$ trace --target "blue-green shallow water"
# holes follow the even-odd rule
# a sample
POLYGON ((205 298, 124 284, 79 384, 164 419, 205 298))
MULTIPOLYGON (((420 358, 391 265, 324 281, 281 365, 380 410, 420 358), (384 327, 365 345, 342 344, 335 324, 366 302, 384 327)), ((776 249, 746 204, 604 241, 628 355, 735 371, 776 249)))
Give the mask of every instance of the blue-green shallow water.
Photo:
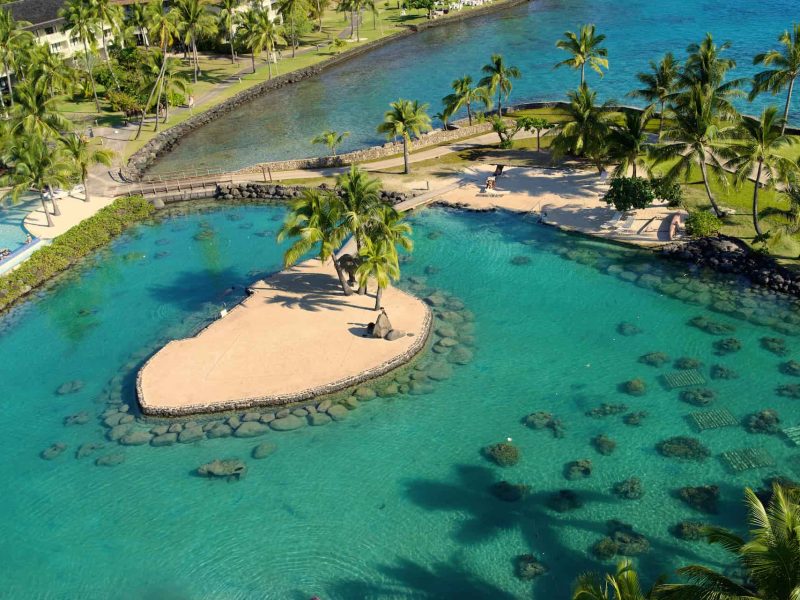
MULTIPOLYGON (((797 19, 797 6, 793 0, 698 2, 686 0, 631 0, 623 6, 611 0, 535 0, 525 5, 480 18, 433 29, 405 38, 331 69, 317 77, 298 82, 253 101, 186 137, 182 143, 154 166, 154 172, 171 172, 195 167, 232 169, 263 161, 319 155, 325 149, 311 144, 310 139, 327 129, 352 132, 341 148, 342 152, 386 141, 375 130, 390 102, 402 97, 431 103, 430 115, 441 110, 441 98, 450 92, 451 81, 467 73, 477 80, 492 51, 502 53, 508 62, 521 68, 523 78, 515 82, 511 102, 564 99, 567 90, 577 87, 580 74, 570 69, 553 70, 552 66, 567 55, 554 46, 565 30, 575 30, 581 23, 593 23, 606 35, 611 67, 603 79, 589 71, 588 80, 603 98, 636 103, 625 95, 637 86, 636 73, 646 69, 649 60, 656 60, 669 50, 682 60, 687 44, 700 41, 707 31, 719 41, 732 40, 730 56, 738 61, 737 76, 747 77, 753 74, 752 56, 776 46, 776 37, 797 19)), ((765 103, 777 102, 782 109, 784 99, 763 95, 752 105, 742 101, 740 110, 756 114, 765 103)), ((793 108, 795 122, 800 114, 800 95, 794 95, 793 108)))
MULTIPOLYGON (((573 237, 503 214, 470 215, 431 210, 415 217, 417 248, 404 273, 423 277, 427 265, 442 269, 426 283, 460 297, 475 314, 476 357, 430 395, 377 399, 362 405, 346 422, 263 436, 279 449, 263 462, 248 458, 257 440, 222 439, 165 448, 125 447, 126 462, 113 468, 94 466, 93 457, 74 459, 78 444, 103 439, 100 421, 64 428, 62 418, 80 410, 102 413, 106 384, 161 339, 191 332, 224 303, 239 296, 241 286, 279 265, 280 250, 271 236, 284 212, 278 207, 238 206, 141 227, 45 294, 4 319, 0 345, 0 408, 4 417, 0 470, 0 560, 4 575, 0 596, 11 598, 308 598, 315 593, 324 598, 563 598, 577 572, 600 567, 587 550, 605 534, 605 520, 618 517, 649 537, 653 549, 637 561, 647 578, 694 560, 718 564, 721 554, 702 544, 677 541, 667 527, 687 517, 729 525, 742 523, 741 488, 776 472, 797 477, 797 451, 778 437, 752 435, 737 427, 695 434, 684 417, 695 409, 658 385, 658 369, 636 363, 639 355, 655 350, 727 365, 741 372, 739 380, 709 382, 719 396, 713 407, 726 407, 739 418, 766 406, 777 409, 787 424, 799 424, 798 401, 775 396, 775 385, 794 381, 777 370, 781 359, 759 348, 758 339, 776 332, 672 299, 562 257, 560 253, 632 272, 646 268, 638 254, 573 237), (715 455, 703 463, 685 463, 658 456, 654 442, 676 434, 697 435, 715 455), (716 458, 721 451, 763 445, 779 460, 777 466, 732 476, 716 458), (726 358, 712 355, 713 337, 685 323, 700 314, 735 325, 744 349, 726 358), (714 483, 722 489, 721 514, 711 518, 689 509, 669 494, 678 486, 714 483), (207 481, 190 475, 198 465, 218 457, 243 457, 251 470, 242 482, 207 481), (511 436, 523 453, 519 465, 504 470, 485 461, 479 449, 511 436), (594 420, 583 413, 603 402, 622 403, 650 414, 640 427, 625 426, 618 415, 594 420), (512 557, 530 551, 541 557, 551 571, 531 585, 513 576, 512 557), (535 410, 550 410, 565 421, 564 439, 524 427, 519 420, 535 410), (517 505, 494 500, 486 488, 499 479, 531 485, 532 496, 517 505), (558 514, 545 506, 549 493, 564 488, 579 490, 587 504, 579 510, 558 514), (608 492, 613 483, 635 474, 642 478, 647 494, 639 501, 620 501, 608 492), (565 461, 590 457, 595 469, 591 478, 570 483, 561 474, 565 461), (648 381, 649 393, 638 399, 618 393, 617 384, 637 375, 648 381), (604 432, 619 442, 612 456, 597 455, 588 440, 604 432), (68 452, 50 462, 37 454, 56 440, 69 444, 68 452), (81 392, 60 397, 54 392, 63 381, 83 379, 81 392), (637 323, 644 333, 626 338, 615 331, 621 320, 637 323), (210 227, 217 235, 198 242, 193 236, 210 227), (529 256, 529 265, 511 265, 514 256, 529 256)), ((796 327, 799 315, 781 303, 758 298, 759 309, 782 327, 796 327)), ((715 292, 749 304, 753 298, 721 285, 715 292)), ((657 276, 682 274, 659 262, 657 276)), ((687 287, 711 281, 687 277, 687 287)), ((97 456, 119 449, 112 443, 97 456)))

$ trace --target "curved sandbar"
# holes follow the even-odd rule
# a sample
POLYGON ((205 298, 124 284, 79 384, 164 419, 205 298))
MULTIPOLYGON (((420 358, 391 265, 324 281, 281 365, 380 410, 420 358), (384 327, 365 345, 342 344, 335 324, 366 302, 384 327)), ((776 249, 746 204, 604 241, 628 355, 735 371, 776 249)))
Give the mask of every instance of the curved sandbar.
POLYGON ((430 332, 432 317, 429 307, 418 298, 392 287, 385 290, 382 301, 394 328, 411 334, 394 341, 365 337, 367 324, 377 319, 372 295, 344 296, 331 266, 312 260, 253 284, 252 294, 223 318, 217 320, 194 337, 170 342, 143 366, 137 377, 137 392, 142 411, 147 415, 170 416, 244 409, 249 407, 279 405, 301 401, 343 389, 383 374, 406 363, 423 348, 430 332))

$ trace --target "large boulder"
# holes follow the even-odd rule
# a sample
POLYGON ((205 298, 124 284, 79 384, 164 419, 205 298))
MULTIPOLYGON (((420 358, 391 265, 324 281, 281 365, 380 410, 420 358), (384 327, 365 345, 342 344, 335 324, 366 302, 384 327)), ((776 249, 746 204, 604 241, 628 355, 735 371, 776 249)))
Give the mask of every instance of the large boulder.
POLYGON ((255 437, 263 434, 268 431, 268 426, 258 421, 250 421, 242 423, 232 434, 236 437, 244 438, 255 437))
POLYGON ((177 442, 178 438, 178 433, 170 433, 168 432, 163 434, 155 436, 150 440, 150 445, 156 447, 170 446, 177 442))
POLYGON ((377 338, 385 338, 393 329, 386 312, 382 310, 375 323, 372 329, 372 337, 377 338))
POLYGON ((132 431, 123 436, 119 439, 119 443, 123 445, 144 445, 150 443, 154 436, 150 433, 145 431, 132 431))
POLYGON ((287 415, 287 416, 273 420, 268 426, 277 431, 289 431, 301 428, 305 425, 305 420, 292 414, 287 415))
POLYGON ((205 434, 200 427, 193 427, 189 428, 186 428, 178 434, 178 441, 182 443, 189 443, 201 440, 205 437, 205 434))
POLYGON ((128 434, 133 428, 132 424, 121 424, 113 427, 108 431, 107 436, 109 440, 114 441, 118 441, 124 436, 128 434))
POLYGON ((215 426, 208 430, 206 434, 209 439, 228 437, 233 434, 233 429, 228 424, 224 423, 219 423, 215 425, 215 426))
POLYGON ((322 426, 327 424, 331 422, 331 417, 324 413, 316 413, 308 415, 308 421, 311 426, 322 426))
POLYGON ((252 457, 256 459, 263 459, 274 453, 277 448, 275 445, 269 442, 264 442, 253 448, 252 453, 252 457))
POLYGON ((198 475, 213 478, 223 478, 229 480, 237 480, 242 478, 246 474, 247 468, 246 464, 242 461, 237 459, 228 459, 222 460, 218 459, 200 466, 197 470, 198 475))
POLYGON ((340 421, 346 419, 349 412, 347 408, 339 404, 336 404, 327 409, 327 413, 332 419, 336 421, 340 421))

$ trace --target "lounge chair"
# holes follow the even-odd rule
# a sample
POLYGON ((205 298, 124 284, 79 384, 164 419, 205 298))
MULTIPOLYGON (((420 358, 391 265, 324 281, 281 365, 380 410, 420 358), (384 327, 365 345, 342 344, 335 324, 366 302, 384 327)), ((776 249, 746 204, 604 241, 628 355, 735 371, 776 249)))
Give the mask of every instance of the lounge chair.
POLYGON ((612 218, 601 225, 601 229, 612 229, 617 227, 623 219, 624 217, 623 213, 619 212, 614 212, 612 218))
POLYGON ((635 216, 630 216, 626 217, 622 225, 618 227, 618 230, 623 233, 632 233, 634 225, 636 220, 635 216))

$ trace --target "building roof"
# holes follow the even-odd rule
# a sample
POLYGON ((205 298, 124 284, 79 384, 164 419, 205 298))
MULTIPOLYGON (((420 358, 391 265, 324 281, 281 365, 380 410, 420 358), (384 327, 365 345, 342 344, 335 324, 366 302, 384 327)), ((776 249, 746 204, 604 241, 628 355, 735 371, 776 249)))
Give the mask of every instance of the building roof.
POLYGON ((60 20, 58 13, 61 8, 64 4, 66 0, 18 0, 0 6, 11 11, 13 18, 17 21, 27 21, 35 25, 42 25, 51 23, 60 20))

